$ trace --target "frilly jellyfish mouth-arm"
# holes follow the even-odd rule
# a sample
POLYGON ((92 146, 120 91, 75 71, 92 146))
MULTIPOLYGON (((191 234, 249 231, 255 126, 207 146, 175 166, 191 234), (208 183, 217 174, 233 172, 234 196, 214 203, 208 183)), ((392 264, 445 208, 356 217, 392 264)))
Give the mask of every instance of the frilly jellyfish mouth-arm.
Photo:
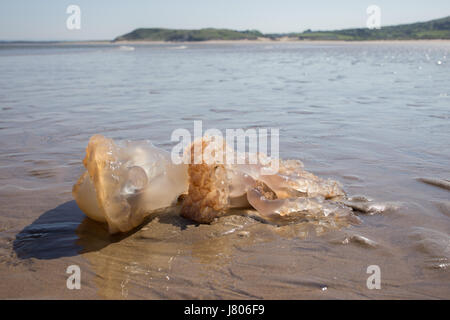
MULTIPOLYGON (((140 225, 148 215, 157 210, 175 205, 178 199, 182 198, 181 215, 200 223, 209 223, 233 208, 246 208, 255 209, 257 214, 264 219, 290 219, 294 217, 341 217, 352 216, 352 210, 339 183, 335 181, 322 179, 304 170, 302 162, 295 160, 279 160, 277 172, 267 173, 267 162, 251 164, 228 164, 223 157, 230 150, 222 139, 215 137, 203 137, 195 141, 186 149, 184 154, 188 164, 174 164, 168 152, 157 148, 147 141, 116 143, 112 140, 100 135, 95 135, 90 139, 83 163, 86 169, 73 188, 73 195, 79 207, 86 215, 94 220, 107 223, 110 233, 126 232, 140 225), (194 161, 196 154, 196 150, 200 150, 200 161, 194 161)), ((245 158, 249 154, 241 155, 245 158)))
POLYGON ((211 159, 211 154, 221 148, 224 155, 227 148, 222 140, 209 137, 204 137, 192 144, 190 149, 191 155, 197 150, 202 150, 202 162, 196 164, 191 162, 188 167, 189 181, 188 193, 184 198, 181 214, 186 217, 201 223, 208 223, 227 212, 229 208, 246 207, 255 209, 260 216, 265 219, 288 218, 295 216, 347 216, 352 214, 351 208, 337 202, 345 198, 345 193, 336 181, 322 179, 304 170, 301 162, 297 160, 279 160, 279 168, 277 172, 267 174, 268 170, 264 170, 265 165, 260 163, 252 164, 227 164, 223 158, 211 159))

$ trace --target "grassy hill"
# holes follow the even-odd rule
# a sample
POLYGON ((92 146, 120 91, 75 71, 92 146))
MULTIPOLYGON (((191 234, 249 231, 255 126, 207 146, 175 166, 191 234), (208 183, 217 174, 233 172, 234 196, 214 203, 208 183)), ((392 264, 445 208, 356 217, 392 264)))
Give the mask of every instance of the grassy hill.
POLYGON ((299 39, 322 40, 405 40, 436 39, 450 39, 450 16, 440 19, 432 20, 427 22, 423 22, 393 26, 387 26, 380 29, 375 29, 361 28, 332 31, 311 31, 309 30, 299 34, 290 34, 289 37, 296 37, 299 39))
POLYGON ((140 28, 117 38, 113 41, 121 41, 125 40, 134 41, 196 41, 219 40, 255 40, 259 37, 263 37, 263 34, 255 30, 239 31, 224 29, 218 29, 210 28, 195 30, 168 29, 156 28, 140 28))
POLYGON ((256 30, 237 31, 226 29, 218 29, 210 28, 194 30, 151 28, 140 28, 121 36, 117 37, 114 41, 170 41, 174 42, 181 41, 233 40, 255 40, 261 37, 277 40, 283 37, 300 40, 341 40, 352 41, 375 40, 410 40, 433 39, 450 39, 450 16, 443 18, 429 21, 410 24, 383 27, 379 29, 358 28, 341 30, 327 31, 314 31, 308 30, 301 33, 273 34, 264 34, 256 30))

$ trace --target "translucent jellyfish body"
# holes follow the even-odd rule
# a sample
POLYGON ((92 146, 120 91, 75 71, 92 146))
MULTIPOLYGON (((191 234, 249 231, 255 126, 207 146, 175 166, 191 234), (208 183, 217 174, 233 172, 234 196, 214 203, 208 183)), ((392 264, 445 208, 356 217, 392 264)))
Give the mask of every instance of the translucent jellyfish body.
POLYGON ((169 153, 153 146, 150 142, 146 141, 131 142, 127 141, 117 144, 112 140, 100 135, 95 135, 90 139, 83 162, 86 169, 73 188, 73 195, 79 207, 86 215, 94 220, 107 223, 110 233, 126 232, 138 226, 151 213, 159 209, 173 205, 181 194, 186 193, 188 184, 187 168, 185 164, 176 165, 172 163, 169 153))

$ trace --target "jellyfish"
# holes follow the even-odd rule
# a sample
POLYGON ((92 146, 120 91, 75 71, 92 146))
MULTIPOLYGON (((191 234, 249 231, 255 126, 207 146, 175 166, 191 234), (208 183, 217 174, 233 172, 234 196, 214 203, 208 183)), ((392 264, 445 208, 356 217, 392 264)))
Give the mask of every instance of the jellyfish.
MULTIPOLYGON (((290 220, 300 218, 330 218, 337 219, 353 216, 352 205, 338 181, 322 179, 305 170, 301 161, 273 159, 262 153, 254 154, 236 152, 226 144, 223 138, 216 136, 204 136, 196 140, 184 150, 183 163, 174 164, 168 151, 157 148, 148 141, 125 141, 117 143, 101 135, 94 135, 89 141, 83 163, 86 169, 73 188, 73 195, 80 209, 90 218, 100 222, 107 223, 110 233, 127 232, 138 226, 152 213, 161 209, 181 204, 181 216, 200 223, 209 223, 226 214, 232 209, 241 208, 253 209, 260 218, 270 221, 290 220), (276 171, 270 170, 274 161, 278 161, 276 171), (230 155, 242 161, 226 161, 230 155)), ((353 205, 356 209, 362 206, 353 205)))

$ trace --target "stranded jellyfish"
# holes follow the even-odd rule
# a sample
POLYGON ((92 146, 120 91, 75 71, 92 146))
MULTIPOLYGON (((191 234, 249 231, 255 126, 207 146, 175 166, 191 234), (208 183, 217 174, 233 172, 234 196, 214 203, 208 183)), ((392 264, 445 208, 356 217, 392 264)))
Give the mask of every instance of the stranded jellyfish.
POLYGON ((200 223, 209 223, 228 212, 231 208, 247 208, 254 209, 257 215, 266 220, 291 220, 298 217, 339 219, 353 217, 352 202, 348 199, 339 183, 335 181, 322 179, 305 170, 300 160, 285 160, 273 159, 262 153, 254 154, 234 152, 221 137, 205 136, 194 141, 184 152, 184 163, 174 164, 171 159, 170 153, 154 146, 149 141, 124 141, 119 143, 98 134, 90 138, 83 163, 86 169, 73 188, 73 195, 80 209, 89 217, 97 221, 107 223, 110 233, 126 232, 140 225, 148 215, 158 210, 176 205, 181 201, 181 215, 200 223), (225 157, 230 155, 242 161, 226 161, 225 157), (274 161, 277 161, 276 171, 272 170, 274 161))

